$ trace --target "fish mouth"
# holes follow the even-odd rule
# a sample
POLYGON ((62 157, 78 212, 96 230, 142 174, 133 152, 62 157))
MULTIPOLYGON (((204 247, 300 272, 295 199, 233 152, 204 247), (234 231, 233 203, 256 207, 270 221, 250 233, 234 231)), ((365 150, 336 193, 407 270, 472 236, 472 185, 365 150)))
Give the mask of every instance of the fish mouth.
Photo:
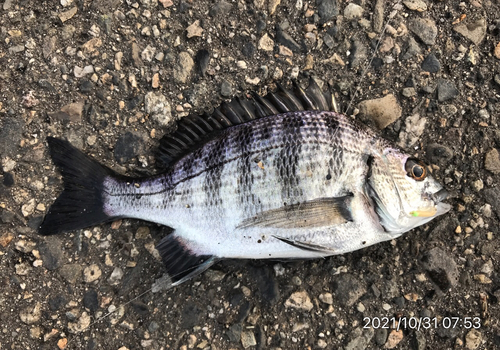
POLYGON ((449 192, 445 189, 441 189, 432 196, 434 201, 437 203, 439 203, 446 199, 449 195, 449 192))
POLYGON ((430 218, 438 216, 443 214, 447 212, 451 209, 451 205, 441 202, 448 197, 449 193, 446 189, 442 189, 432 195, 431 198, 436 205, 430 208, 420 209, 415 211, 411 211, 409 214, 414 217, 420 217, 424 218, 426 217, 430 218))
POLYGON ((449 193, 446 189, 442 189, 432 195, 431 198, 436 205, 430 208, 420 209, 415 211, 411 211, 409 214, 414 217, 429 217, 429 218, 441 215, 445 213, 451 209, 451 205, 441 202, 448 197, 449 193))

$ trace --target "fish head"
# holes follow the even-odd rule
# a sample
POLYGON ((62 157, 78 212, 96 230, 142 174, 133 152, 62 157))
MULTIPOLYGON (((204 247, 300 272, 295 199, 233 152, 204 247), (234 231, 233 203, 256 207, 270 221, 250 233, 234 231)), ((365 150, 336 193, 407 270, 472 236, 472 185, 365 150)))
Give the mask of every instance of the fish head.
POLYGON ((376 212, 384 229, 396 236, 428 222, 434 218, 449 211, 452 206, 442 202, 447 197, 448 193, 431 175, 427 166, 421 161, 410 156, 401 150, 390 147, 384 147, 382 152, 376 154, 370 159, 368 177, 366 184, 366 192, 373 200, 376 212))

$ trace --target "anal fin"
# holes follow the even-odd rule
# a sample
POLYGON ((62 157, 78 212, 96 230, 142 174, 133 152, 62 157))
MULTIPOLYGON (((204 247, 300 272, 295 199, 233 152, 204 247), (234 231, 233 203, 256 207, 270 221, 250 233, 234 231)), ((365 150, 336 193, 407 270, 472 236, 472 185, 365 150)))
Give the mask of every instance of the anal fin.
POLYGON ((162 239, 156 247, 161 257, 168 274, 172 281, 171 286, 176 286, 186 281, 203 272, 216 262, 216 258, 211 255, 199 255, 194 253, 183 239, 174 233, 172 233, 162 239))

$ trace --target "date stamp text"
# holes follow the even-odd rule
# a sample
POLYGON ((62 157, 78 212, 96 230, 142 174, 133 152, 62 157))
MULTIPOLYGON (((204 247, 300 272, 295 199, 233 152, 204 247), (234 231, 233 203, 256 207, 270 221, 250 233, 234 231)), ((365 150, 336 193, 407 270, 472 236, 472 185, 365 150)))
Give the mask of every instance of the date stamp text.
POLYGON ((437 317, 363 317, 363 328, 369 328, 380 329, 378 328, 395 329, 398 331, 401 329, 410 329, 417 330, 434 328, 435 329, 441 327, 447 329, 453 328, 478 329, 481 327, 481 317, 443 317, 438 319, 437 317))

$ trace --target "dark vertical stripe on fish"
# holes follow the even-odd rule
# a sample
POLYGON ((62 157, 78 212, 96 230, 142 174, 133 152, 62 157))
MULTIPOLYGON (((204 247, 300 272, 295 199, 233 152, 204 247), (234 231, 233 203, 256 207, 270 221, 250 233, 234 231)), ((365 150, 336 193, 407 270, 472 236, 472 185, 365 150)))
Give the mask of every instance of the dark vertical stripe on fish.
POLYGON ((253 180, 252 167, 251 169, 252 164, 249 153, 252 148, 252 144, 255 140, 256 134, 253 129, 259 126, 259 124, 255 124, 251 125, 247 124, 243 124, 237 127, 240 128, 234 138, 235 146, 241 155, 238 161, 238 186, 236 190, 239 197, 239 201, 242 205, 242 207, 252 207, 245 204, 251 200, 251 191, 253 180))
POLYGON ((344 171, 349 171, 349 169, 344 169, 341 167, 335 165, 344 164, 343 162, 344 152, 342 147, 338 147, 338 145, 342 139, 343 135, 343 132, 338 120, 329 114, 320 114, 320 117, 324 124, 327 129, 326 135, 330 136, 329 144, 332 144, 331 156, 328 160, 328 172, 325 176, 325 178, 329 176, 330 177, 339 178, 344 171))
POLYGON ((300 174, 298 174, 298 162, 301 155, 303 133, 302 135, 302 127, 304 123, 301 113, 293 113, 282 119, 282 141, 283 147, 280 152, 280 156, 276 160, 275 168, 278 169, 279 178, 279 183, 281 187, 281 197, 283 202, 289 204, 299 201, 303 191, 300 187, 300 174))
POLYGON ((222 202, 222 198, 220 194, 220 191, 222 183, 221 175, 224 168, 224 164, 226 159, 226 153, 225 151, 227 138, 222 138, 211 145, 207 152, 205 159, 205 169, 209 169, 205 175, 204 184, 204 190, 206 194, 207 205, 214 207, 221 206, 222 202), (219 164, 218 166, 214 166, 215 164, 219 164))

